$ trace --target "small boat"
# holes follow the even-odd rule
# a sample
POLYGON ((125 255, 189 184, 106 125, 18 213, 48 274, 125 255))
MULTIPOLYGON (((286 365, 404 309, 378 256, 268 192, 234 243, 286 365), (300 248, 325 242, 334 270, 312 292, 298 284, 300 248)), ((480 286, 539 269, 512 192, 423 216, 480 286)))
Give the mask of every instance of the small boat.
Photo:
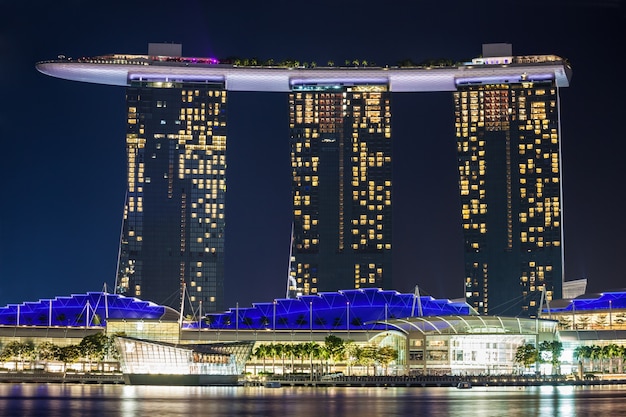
POLYGON ((458 383, 456 387, 458 389, 471 389, 472 387, 471 383, 468 381, 462 381, 458 383))
POLYGON ((268 381, 264 383, 265 388, 281 388, 281 383, 278 381, 268 381))

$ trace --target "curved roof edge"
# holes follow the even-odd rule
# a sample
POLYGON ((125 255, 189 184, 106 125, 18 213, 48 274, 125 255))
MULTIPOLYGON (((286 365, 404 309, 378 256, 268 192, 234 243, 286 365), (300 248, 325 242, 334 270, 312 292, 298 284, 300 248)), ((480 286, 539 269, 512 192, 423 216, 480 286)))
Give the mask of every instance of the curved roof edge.
POLYGON ((553 313, 563 313, 568 312, 572 313, 599 310, 626 309, 626 290, 612 290, 599 293, 589 293, 578 296, 573 299, 566 299, 554 300, 550 305, 543 308, 542 313, 546 314, 553 313))
POLYGON ((363 288, 320 293, 289 299, 284 298, 262 303, 253 303, 251 307, 232 308, 225 312, 208 313, 200 322, 186 322, 184 328, 194 328, 240 330, 329 330, 376 330, 385 328, 379 322, 389 319, 418 316, 460 315, 467 316, 476 314, 475 310, 467 303, 434 298, 429 296, 417 296, 412 293, 403 293, 393 290, 385 290, 378 288, 363 288))
POLYGON ((571 70, 565 61, 536 62, 498 65, 468 65, 432 67, 318 67, 312 68, 270 67, 243 67, 231 65, 203 65, 171 63, 98 58, 87 58, 79 60, 56 60, 37 62, 36 67, 39 72, 54 77, 69 80, 118 86, 128 86, 133 81, 139 80, 164 81, 224 81, 226 91, 291 92, 294 84, 326 84, 339 83, 345 85, 356 83, 386 82, 391 92, 417 92, 454 91, 461 85, 527 82, 553 80, 558 87, 568 87, 571 76, 571 70))
POLYGON ((539 333, 556 333, 558 322, 553 320, 498 316, 468 316, 450 315, 448 316, 415 317, 391 320, 379 324, 386 324, 404 333, 417 332, 424 334, 442 334, 473 335, 510 334, 531 335, 539 333))
POLYGON ((105 327, 107 320, 154 320, 177 321, 180 314, 174 309, 137 298, 103 292, 88 292, 84 294, 72 294, 68 296, 59 296, 49 299, 43 299, 33 302, 24 302, 20 304, 9 304, 4 307, 0 307, 0 325, 55 326, 105 327))

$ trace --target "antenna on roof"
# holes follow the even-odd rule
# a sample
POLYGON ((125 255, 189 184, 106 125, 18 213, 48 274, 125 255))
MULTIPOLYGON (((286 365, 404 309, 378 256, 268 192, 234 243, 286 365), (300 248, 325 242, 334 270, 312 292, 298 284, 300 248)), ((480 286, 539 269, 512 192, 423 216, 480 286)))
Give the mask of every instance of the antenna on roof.
POLYGON ((413 302, 411 313, 411 317, 415 317, 415 307, 417 301, 418 307, 418 312, 420 317, 424 316, 423 315, 421 300, 419 289, 418 285, 415 286, 413 302))
POLYGON ((103 291, 105 299, 105 320, 109 321, 108 320, 109 316, 108 305, 108 293, 106 281, 103 286, 103 291))

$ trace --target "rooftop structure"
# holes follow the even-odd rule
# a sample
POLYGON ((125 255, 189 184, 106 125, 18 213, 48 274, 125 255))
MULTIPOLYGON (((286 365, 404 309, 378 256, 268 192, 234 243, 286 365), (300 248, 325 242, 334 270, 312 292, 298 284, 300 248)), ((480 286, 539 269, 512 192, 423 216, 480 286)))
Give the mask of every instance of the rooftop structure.
MULTIPOLYGON (((276 329, 325 330, 345 330, 347 325, 351 330, 380 329, 379 320, 416 316, 469 315, 476 313, 465 303, 393 291, 369 288, 358 290, 350 290, 299 297, 295 299, 280 299, 264 303, 255 303, 250 307, 234 307, 223 313, 209 313, 200 321, 185 321, 182 327, 193 329, 201 323, 201 329, 251 329, 264 330, 271 329, 274 324, 276 329)), ((10 305, 0 308, 0 326, 29 326, 42 327, 57 326, 80 327, 107 327, 107 320, 153 320, 178 322, 181 314, 171 308, 134 298, 103 292, 91 292, 84 294, 75 294, 68 296, 10 305)))
POLYGON ((101 292, 89 292, 84 294, 75 294, 19 304, 10 304, 4 307, 0 307, 0 326, 34 326, 47 327, 56 326, 79 327, 105 327, 108 319, 133 320, 137 319, 152 320, 178 320, 179 313, 168 307, 135 298, 101 292))
POLYGON ((214 329, 258 329, 269 330, 274 329, 283 330, 287 329, 308 330, 367 330, 384 329, 382 321, 397 318, 449 315, 470 315, 476 313, 465 302, 452 302, 448 300, 397 292, 392 290, 384 290, 373 288, 357 289, 300 296, 294 299, 279 299, 269 303, 254 303, 251 308, 231 308, 228 312, 208 314, 201 324, 203 328, 214 329))
POLYGON ((599 310, 606 310, 607 312, 612 309, 621 309, 626 310, 626 291, 622 290, 616 290, 600 293, 588 294, 584 294, 572 299, 567 299, 557 300, 553 302, 541 311, 545 314, 550 313, 564 313, 589 312, 599 310))
POLYGON ((47 75, 63 79, 107 85, 128 86, 134 81, 207 81, 223 83, 227 91, 292 92, 292 85, 307 85, 314 90, 317 86, 363 84, 388 84, 390 92, 413 92, 456 91, 459 85, 506 83, 554 80, 557 87, 568 87, 571 74, 568 64, 560 57, 551 55, 511 57, 506 63, 491 64, 479 61, 450 66, 432 67, 320 67, 312 68, 269 66, 239 66, 219 63, 218 59, 141 55, 113 54, 98 57, 73 59, 69 58, 38 62, 36 66, 39 71, 47 75))

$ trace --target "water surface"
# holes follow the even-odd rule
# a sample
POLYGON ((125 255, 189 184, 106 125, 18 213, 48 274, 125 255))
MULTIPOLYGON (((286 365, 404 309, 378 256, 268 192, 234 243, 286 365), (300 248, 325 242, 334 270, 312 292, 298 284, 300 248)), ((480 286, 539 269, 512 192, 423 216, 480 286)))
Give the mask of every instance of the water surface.
POLYGON ((539 416, 602 416, 626 415, 626 386, 575 387, 571 386, 517 387, 477 387, 467 390, 445 387, 436 388, 382 387, 286 387, 273 389, 260 387, 161 387, 110 385, 49 384, 0 384, 0 417, 48 416, 52 417, 97 416, 149 416, 153 417, 204 416, 288 416, 309 417, 352 416, 356 417, 383 416, 460 416, 464 417, 539 416))

